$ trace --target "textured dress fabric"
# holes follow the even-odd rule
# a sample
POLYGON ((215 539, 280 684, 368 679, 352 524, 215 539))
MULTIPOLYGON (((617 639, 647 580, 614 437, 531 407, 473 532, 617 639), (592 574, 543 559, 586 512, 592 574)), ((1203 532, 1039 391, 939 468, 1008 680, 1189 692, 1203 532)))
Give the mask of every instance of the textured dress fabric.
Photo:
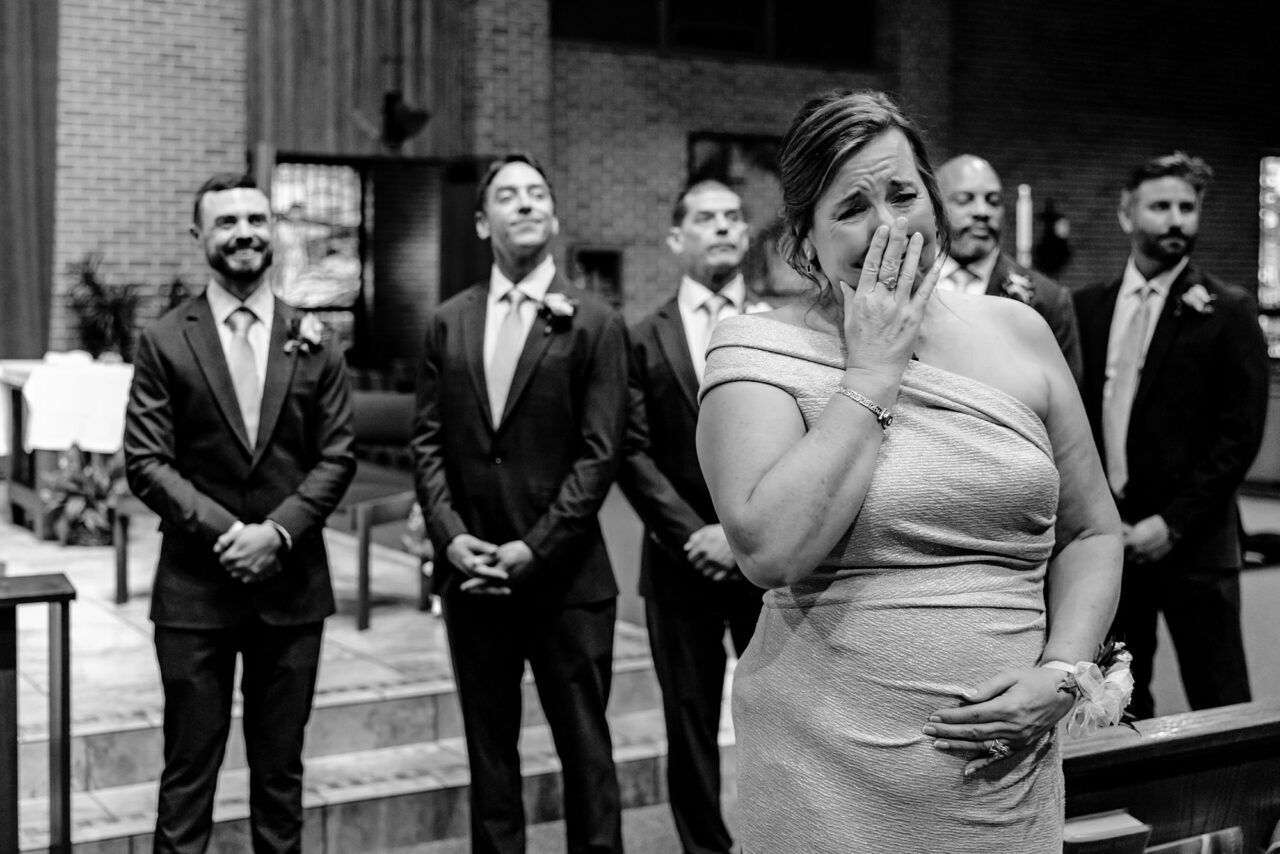
MULTIPOLYGON (((1061 851, 1063 780, 1055 732, 971 777, 961 774, 968 757, 938 751, 921 731, 933 710, 959 705, 961 692, 1008 668, 1034 666, 1045 642, 1044 575, 1053 544, 1059 480, 1046 430, 1036 413, 1001 390, 914 360, 905 369, 893 423, 885 435, 869 491, 854 523, 820 567, 801 583, 768 592, 754 638, 734 673, 733 699, 744 854, 779 852, 1016 852, 1036 854, 1061 851)), ((779 387, 794 397, 807 426, 819 418, 842 377, 846 356, 839 338, 758 316, 741 316, 720 323, 710 348, 702 394, 725 382, 754 381, 779 387)))

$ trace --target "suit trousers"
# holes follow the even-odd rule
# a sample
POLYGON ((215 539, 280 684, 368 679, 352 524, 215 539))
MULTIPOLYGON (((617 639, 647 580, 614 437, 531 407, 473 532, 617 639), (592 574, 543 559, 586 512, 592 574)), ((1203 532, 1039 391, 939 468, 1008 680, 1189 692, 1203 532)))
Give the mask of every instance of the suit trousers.
POLYGON ((667 781, 674 822, 685 854, 729 854, 733 841, 723 819, 721 804, 721 774, 718 738, 727 657, 725 634, 727 628, 735 650, 740 657, 752 637, 761 609, 761 591, 741 581, 723 581, 723 598, 713 603, 687 602, 676 598, 646 598, 646 620, 656 673, 661 688, 668 745, 667 781))
POLYGON ((532 670, 535 686, 562 765, 564 809, 568 854, 596 854, 622 852, 620 798, 606 713, 611 685, 616 599, 581 605, 531 602, 518 595, 492 596, 463 593, 454 588, 443 595, 442 604, 463 720, 471 775, 470 795, 472 854, 524 854, 526 837, 518 743, 522 717, 522 679, 526 660, 532 670))
POLYGON ((215 787, 230 727, 236 658, 242 656, 243 730, 249 776, 250 827, 254 854, 279 854, 302 851, 302 754, 304 733, 313 702, 321 648, 323 622, 284 627, 267 625, 254 618, 251 623, 227 629, 183 629, 156 625, 155 642, 164 695, 164 771, 161 775, 154 846, 155 854, 201 854, 210 842, 215 787))
POLYGON ((1238 570, 1185 569, 1166 561, 1142 564, 1125 562, 1120 600, 1111 632, 1116 639, 1123 640, 1134 658, 1131 667, 1136 684, 1129 710, 1138 720, 1155 715, 1154 699, 1150 688, 1157 642, 1157 615, 1162 611, 1178 657, 1179 670, 1190 707, 1196 710, 1249 701, 1251 697, 1240 619, 1240 586, 1238 570))

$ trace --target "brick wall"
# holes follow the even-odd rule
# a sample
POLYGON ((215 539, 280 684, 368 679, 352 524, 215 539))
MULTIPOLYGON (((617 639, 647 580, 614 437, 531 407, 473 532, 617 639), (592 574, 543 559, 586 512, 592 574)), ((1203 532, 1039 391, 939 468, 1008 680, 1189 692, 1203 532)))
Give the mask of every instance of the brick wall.
MULTIPOLYGON (((971 151, 989 159, 1001 174, 1009 198, 1019 182, 1032 184, 1038 210, 1048 196, 1070 218, 1073 259, 1061 279, 1073 287, 1118 275, 1129 248, 1115 218, 1119 191, 1130 169, 1146 158, 1180 148, 1207 158, 1218 175, 1204 208, 1197 259, 1229 281, 1252 287, 1256 280, 1258 252, 1258 168, 1265 143, 1280 144, 1275 128, 1260 120, 1265 79, 1257 23, 1242 3, 1239 14, 1219 14, 1192 0, 1132 4, 1085 0, 1051 14, 1041 5, 974 1, 953 16, 952 139, 955 151, 971 151)), ((1012 220, 1005 244, 1012 246, 1012 220)))
POLYGON ((469 45, 466 75, 468 91, 464 97, 464 132, 471 152, 482 156, 501 153, 513 149, 526 149, 547 160, 551 142, 552 79, 549 0, 474 0, 469 5, 467 32, 469 45))
POLYGON ((62 0, 59 51, 56 212, 51 349, 77 347, 76 320, 70 315, 66 294, 71 281, 64 271, 90 251, 103 253, 102 275, 108 282, 138 282, 144 296, 139 325, 155 317, 163 305, 159 295, 177 275, 195 283, 203 280, 205 265, 188 233, 192 192, 210 172, 245 168, 245 0, 62 0))
POLYGON ((553 177, 556 182, 562 249, 577 243, 617 247, 623 250, 623 286, 628 320, 634 322, 671 296, 678 282, 679 270, 664 242, 674 197, 686 180, 689 133, 703 131, 737 134, 781 136, 797 107, 813 92, 836 86, 869 86, 878 82, 872 75, 723 60, 662 57, 652 53, 561 42, 554 49, 553 177))

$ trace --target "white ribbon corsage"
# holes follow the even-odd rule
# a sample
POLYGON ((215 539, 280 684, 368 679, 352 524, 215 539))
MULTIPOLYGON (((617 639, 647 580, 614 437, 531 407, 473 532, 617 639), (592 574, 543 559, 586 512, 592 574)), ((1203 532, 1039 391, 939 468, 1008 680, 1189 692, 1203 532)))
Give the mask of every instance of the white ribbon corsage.
POLYGON ((1104 728, 1121 724, 1133 692, 1134 680, 1130 670, 1132 655, 1124 649, 1124 642, 1111 642, 1102 646, 1095 661, 1079 661, 1074 666, 1061 662, 1050 662, 1045 665, 1063 671, 1067 675, 1058 690, 1075 695, 1075 703, 1067 718, 1067 732, 1074 737, 1081 737, 1104 728))
POLYGON ((284 352, 290 354, 300 350, 304 355, 321 349, 324 330, 324 326, 321 320, 312 313, 304 313, 300 317, 295 317, 291 327, 289 336, 284 346, 284 352))
POLYGON ((1181 298, 1182 303, 1190 308, 1198 314, 1206 315, 1214 312, 1213 302, 1217 299, 1215 295, 1209 293, 1203 285, 1197 283, 1188 288, 1181 298))

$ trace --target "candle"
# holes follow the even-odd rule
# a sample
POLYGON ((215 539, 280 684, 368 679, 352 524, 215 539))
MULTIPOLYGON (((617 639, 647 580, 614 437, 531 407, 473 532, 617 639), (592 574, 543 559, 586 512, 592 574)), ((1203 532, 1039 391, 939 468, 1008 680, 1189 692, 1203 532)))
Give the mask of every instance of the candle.
POLYGON ((1031 195, 1031 187, 1027 184, 1019 184, 1015 214, 1015 235, 1016 257, 1019 264, 1030 267, 1032 258, 1033 228, 1033 205, 1031 195))

